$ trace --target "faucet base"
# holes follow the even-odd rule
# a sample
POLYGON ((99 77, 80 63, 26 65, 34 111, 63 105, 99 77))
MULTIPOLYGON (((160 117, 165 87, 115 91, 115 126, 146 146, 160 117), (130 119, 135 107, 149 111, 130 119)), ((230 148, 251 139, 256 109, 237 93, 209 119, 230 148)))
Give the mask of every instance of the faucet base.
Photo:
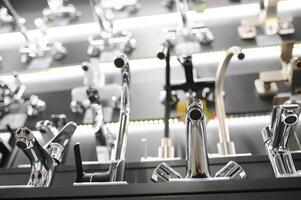
POLYGON ((227 155, 236 154, 235 145, 232 141, 227 141, 229 142, 225 142, 221 143, 222 142, 217 143, 217 145, 218 153, 222 155, 227 155))

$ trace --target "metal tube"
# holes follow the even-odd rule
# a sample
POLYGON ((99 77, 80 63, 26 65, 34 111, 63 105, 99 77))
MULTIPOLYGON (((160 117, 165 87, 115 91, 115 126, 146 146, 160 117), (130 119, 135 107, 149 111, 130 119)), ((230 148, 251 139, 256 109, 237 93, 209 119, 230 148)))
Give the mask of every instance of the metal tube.
POLYGON ((92 10, 93 15, 95 19, 98 23, 101 31, 101 35, 104 36, 103 32, 107 36, 111 35, 113 32, 113 25, 109 18, 106 16, 106 12, 104 9, 101 4, 101 0, 89 0, 92 10))
POLYGON ((181 25, 180 30, 187 28, 188 28, 188 19, 187 15, 188 11, 188 4, 187 0, 176 0, 177 10, 178 13, 180 13, 181 21, 181 25))
POLYGON ((16 11, 11 4, 9 0, 4 0, 4 2, 7 8, 11 14, 15 23, 19 29, 20 32, 23 36, 27 43, 30 43, 30 40, 28 36, 28 30, 26 26, 24 24, 25 22, 25 20, 19 16, 19 15, 16 11), (24 22, 22 22, 23 20, 24 22))
POLYGON ((115 160, 125 160, 125 156, 127 140, 128 128, 129 121, 130 107, 130 71, 128 59, 126 55, 123 54, 119 56, 114 60, 114 63, 117 68, 121 68, 122 86, 121 102, 120 109, 119 127, 119 131, 117 137, 116 147, 115 160))
POLYGON ((262 130, 262 134, 265 144, 266 151, 271 163, 274 173, 276 177, 280 177, 290 175, 296 175, 296 171, 294 163, 289 149, 287 145, 289 139, 294 132, 298 121, 298 116, 300 111, 299 106, 295 104, 285 105, 274 106, 273 108, 270 126, 266 127, 262 130))
POLYGON ((219 126, 219 139, 218 150, 220 154, 228 155, 231 154, 235 154, 235 148, 234 143, 231 142, 228 128, 225 123, 226 118, 225 107, 223 96, 223 90, 226 73, 229 63, 234 54, 235 55, 239 58, 237 59, 242 59, 244 58, 244 54, 242 52, 241 48, 239 47, 234 46, 234 47, 229 48, 222 62, 220 62, 217 70, 215 84, 215 100, 216 112, 218 120, 219 126))
POLYGON ((206 144, 207 146, 207 140, 204 115, 202 107, 202 103, 201 100, 194 98, 190 98, 188 106, 186 116, 186 131, 187 143, 186 148, 187 146, 186 159, 187 165, 186 178, 209 178, 210 176, 208 161, 207 149, 206 144))

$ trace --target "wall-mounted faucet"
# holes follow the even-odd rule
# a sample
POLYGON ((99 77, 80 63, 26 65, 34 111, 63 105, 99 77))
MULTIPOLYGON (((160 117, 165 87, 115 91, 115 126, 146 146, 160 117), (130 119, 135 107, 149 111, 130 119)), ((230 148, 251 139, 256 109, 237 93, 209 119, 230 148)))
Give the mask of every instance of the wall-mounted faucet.
POLYGON ((292 16, 280 16, 278 12, 278 4, 279 0, 260 0, 258 1, 260 10, 258 16, 255 18, 251 18, 243 19, 241 23, 241 26, 238 27, 238 32, 241 38, 244 39, 251 39, 256 37, 257 33, 257 27, 262 27, 266 35, 273 35, 278 33, 280 35, 286 35, 293 34, 295 31, 293 23, 292 24, 293 20, 292 16))
POLYGON ((118 54, 123 53, 129 54, 133 51, 136 45, 136 40, 133 38, 131 33, 124 31, 116 31, 113 24, 114 17, 112 12, 112 8, 105 8, 103 4, 103 0, 89 0, 94 17, 100 28, 100 34, 96 36, 90 37, 89 40, 90 45, 87 51, 88 55, 92 57, 96 57, 101 59, 103 61, 110 61, 114 59, 118 54))
POLYGON ((43 10, 43 14, 45 22, 55 25, 66 25, 75 21, 76 21, 81 14, 81 12, 77 10, 73 4, 67 4, 66 6, 66 0, 47 0, 48 8, 46 8, 43 10))
MULTIPOLYGON (((215 177, 211 177, 210 172, 208 160, 207 147, 207 139, 205 123, 205 118, 204 114, 201 100, 195 98, 191 98, 188 103, 186 114, 186 148, 187 146, 186 155, 186 174, 184 178, 177 172, 165 163, 161 163, 154 171, 152 175, 152 180, 155 182, 184 181, 197 180, 195 179, 204 180, 212 179, 215 177)), ((241 178, 246 178, 246 175, 244 171, 236 162, 230 161, 226 166, 216 173, 215 178, 226 178, 230 179, 241 178)))
POLYGON ((176 3, 177 11, 180 16, 180 20, 177 28, 175 29, 171 29, 166 31, 166 39, 168 43, 172 46, 174 46, 178 43, 187 42, 194 42, 202 44, 210 44, 214 39, 214 37, 212 33, 207 26, 206 26, 202 24, 195 24, 195 25, 190 22, 187 15, 188 11, 188 4, 187 0, 176 0, 176 3))
POLYGON ((227 50, 224 59, 219 64, 216 75, 215 84, 215 102, 216 112, 218 120, 219 125, 218 127, 219 137, 219 141, 218 145, 217 143, 218 153, 224 155, 234 154, 236 153, 234 143, 231 141, 229 132, 228 128, 226 124, 226 118, 225 105, 223 97, 224 92, 223 90, 226 73, 229 63, 234 55, 240 60, 244 59, 244 55, 241 49, 242 48, 234 46, 236 47, 232 47, 227 50))
POLYGON ((21 105, 25 105, 27 109, 27 115, 29 116, 33 116, 38 115, 38 114, 46 109, 46 103, 40 99, 35 95, 31 95, 29 98, 25 98, 24 95, 25 89, 26 89, 24 84, 20 81, 19 77, 17 74, 13 75, 14 79, 15 80, 11 83, 7 83, 0 81, 0 118, 2 117, 11 110, 11 106, 17 104, 21 105))
POLYGON ((293 55, 294 46, 295 42, 290 40, 289 42, 285 42, 281 44, 281 65, 282 65, 280 70, 266 71, 259 73, 259 79, 256 79, 254 83, 257 93, 262 97, 273 97, 274 101, 278 103, 275 104, 283 104, 286 100, 290 100, 293 96, 301 93, 301 83, 300 79, 301 71, 301 58, 293 55), (278 95, 279 91, 277 83, 283 82, 290 87, 290 93, 287 95, 278 95))
POLYGON ((4 32, 11 31, 15 29, 15 25, 13 17, 8 13, 8 9, 5 7, 0 7, 0 32, 4 32))
POLYGON ((124 54, 117 57, 114 61, 115 66, 121 69, 122 91, 120 105, 119 130, 115 144, 115 148, 112 157, 109 170, 103 173, 87 173, 83 172, 82 162, 81 160, 79 144, 75 144, 74 149, 77 175, 75 184, 86 182, 111 182, 122 181, 124 180, 125 164, 125 157, 127 141, 128 129, 130 109, 130 71, 128 58, 124 54))
POLYGON ((71 137, 74 133, 77 127, 75 123, 69 121, 62 130, 45 145, 42 147, 37 140, 31 131, 27 128, 21 128, 16 131, 16 145, 23 151, 30 161, 31 165, 31 172, 27 186, 38 187, 47 187, 51 186, 55 173, 56 168, 62 163, 63 158, 65 150, 69 142, 71 137))
MULTIPOLYGON (((41 61, 38 65, 30 63, 33 59, 42 58, 48 57, 55 60, 60 60, 64 58, 67 52, 66 48, 59 42, 50 42, 48 38, 47 31, 47 27, 44 21, 39 18, 35 20, 35 24, 38 30, 40 31, 41 35, 35 40, 29 36, 28 30, 25 24, 25 19, 20 17, 16 11, 11 4, 9 0, 4 0, 5 5, 12 15, 14 22, 25 40, 25 45, 20 48, 21 62, 25 64, 32 64, 27 67, 31 69, 36 68, 41 68, 41 61)), ((46 66, 42 67, 49 67, 51 62, 44 60, 46 66)))
POLYGON ((282 105, 274 106, 272 111, 271 118, 271 124, 268 126, 262 129, 262 134, 265 145, 266 151, 273 169, 275 176, 277 177, 298 176, 298 173, 296 171, 295 165, 291 155, 290 149, 288 147, 288 142, 290 138, 294 134, 299 119, 300 109, 297 104, 289 104, 287 105, 282 105))

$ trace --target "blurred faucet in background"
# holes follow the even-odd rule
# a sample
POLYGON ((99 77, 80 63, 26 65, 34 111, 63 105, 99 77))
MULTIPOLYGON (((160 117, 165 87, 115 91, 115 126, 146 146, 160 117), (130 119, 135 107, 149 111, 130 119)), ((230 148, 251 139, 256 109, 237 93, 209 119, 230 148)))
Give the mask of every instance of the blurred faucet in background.
POLYGON ((43 17, 44 21, 48 24, 55 25, 66 25, 76 21, 81 14, 81 12, 77 10, 73 4, 67 4, 66 6, 66 0, 47 0, 48 8, 45 8, 43 11, 43 17))
POLYGON ((8 13, 8 9, 5 7, 0 7, 0 32, 9 32, 15 29, 16 28, 13 17, 8 13))
POLYGON ((293 23, 293 18, 289 15, 285 16, 278 13, 278 5, 279 0, 260 0, 258 1, 260 10, 258 16, 255 18, 248 18, 242 19, 241 24, 238 28, 238 32, 241 38, 244 39, 252 39, 256 37, 257 35, 257 27, 262 27, 266 35, 273 35, 277 34, 282 35, 287 35, 292 34, 296 31, 295 30, 293 23))
POLYGON ((203 45, 207 45, 211 43, 214 39, 213 35, 209 28, 203 24, 192 24, 188 17, 188 4, 187 0, 176 0, 177 10, 178 15, 179 13, 179 22, 177 28, 169 29, 165 31, 166 41, 173 47, 174 47, 177 55, 179 54, 190 55, 200 51, 200 47, 198 43, 203 45))
POLYGON ((27 114, 29 116, 33 116, 38 115, 38 114, 46 109, 46 103, 40 99, 35 95, 31 95, 29 98, 25 97, 24 96, 25 89, 26 89, 24 84, 20 81, 19 77, 17 74, 13 75, 14 79, 15 80, 11 83, 7 83, 0 81, 0 118, 4 116, 5 114, 10 112, 12 105, 17 105, 15 104, 22 106, 22 105, 26 106, 27 114))
POLYGON ((98 24, 100 29, 100 34, 89 38, 89 47, 87 51, 88 55, 93 58, 98 58, 102 61, 112 61, 115 57, 121 53, 125 53, 128 54, 132 52, 135 48, 136 44, 136 40, 132 38, 132 34, 128 32, 124 31, 116 31, 113 23, 114 19, 114 15, 111 7, 105 7, 103 0, 89 0, 91 7, 95 20, 98 24))
POLYGON ((5 5, 12 15, 14 22, 18 28, 20 33, 22 34, 25 40, 25 45, 20 48, 21 60, 22 64, 29 64, 28 69, 33 69, 48 68, 51 64, 53 60, 60 60, 64 58, 67 52, 66 48, 59 42, 50 42, 48 38, 47 30, 47 26, 43 20, 39 18, 35 20, 35 24, 40 33, 39 37, 34 39, 29 36, 29 32, 25 24, 25 19, 20 17, 16 11, 11 4, 9 0, 4 0, 5 5), (34 62, 38 59, 38 61, 34 62))

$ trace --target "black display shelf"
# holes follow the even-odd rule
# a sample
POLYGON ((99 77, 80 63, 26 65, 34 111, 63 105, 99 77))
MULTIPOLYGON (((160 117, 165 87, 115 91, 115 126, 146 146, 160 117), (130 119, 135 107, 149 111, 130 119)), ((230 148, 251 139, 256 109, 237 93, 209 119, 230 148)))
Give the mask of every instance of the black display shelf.
POLYGON ((69 187, 32 188, 20 188, 0 189, 0 194, 1 198, 27 198, 34 199, 34 198, 45 199, 118 199, 122 198, 127 199, 207 199, 269 199, 274 200, 286 198, 297 198, 301 193, 301 178, 283 178, 279 179, 271 178, 273 179, 249 180, 214 181, 192 182, 182 183, 142 184, 114 185, 85 186, 69 187))

